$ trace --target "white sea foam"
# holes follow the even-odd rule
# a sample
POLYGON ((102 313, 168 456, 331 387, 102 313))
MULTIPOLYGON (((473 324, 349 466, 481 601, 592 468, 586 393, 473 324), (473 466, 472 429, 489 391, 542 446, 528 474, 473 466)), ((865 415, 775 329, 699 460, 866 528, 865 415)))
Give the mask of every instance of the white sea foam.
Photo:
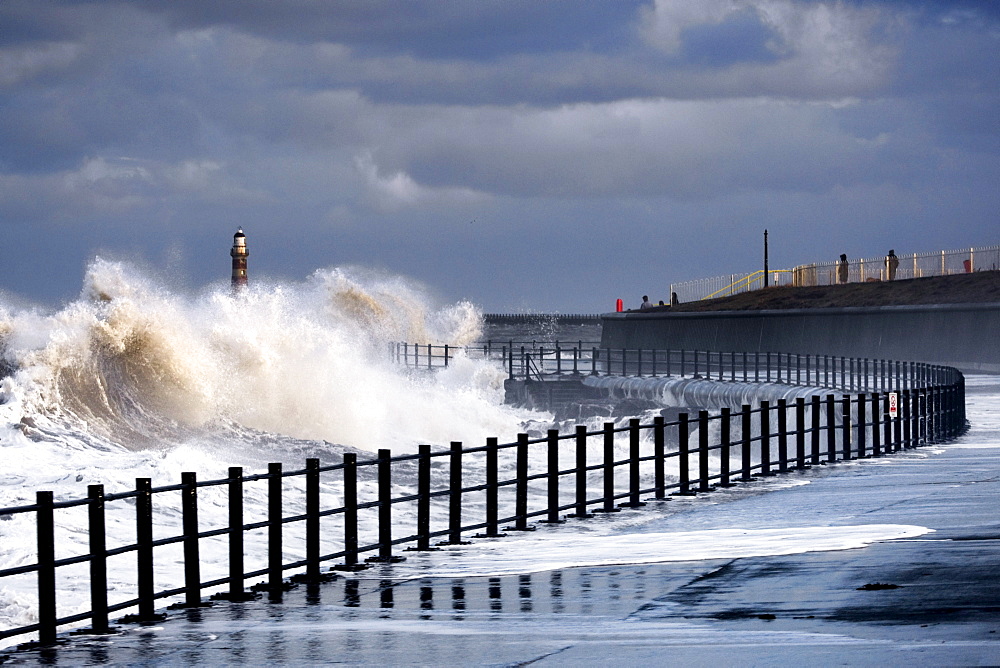
POLYGON ((630 564, 640 564, 785 555, 811 552, 860 548, 877 541, 919 537, 933 531, 920 526, 872 524, 868 525, 763 529, 719 529, 662 533, 633 533, 602 535, 569 535, 554 533, 547 535, 478 542, 470 546, 449 549, 449 553, 424 559, 412 558, 405 563, 393 566, 395 577, 462 577, 495 576, 546 571, 562 568, 630 564))
MULTIPOLYGON (((390 447, 396 455, 414 450, 417 443, 483 442, 488 435, 511 441, 527 421, 545 416, 502 405, 503 370, 492 364, 458 357, 445 373, 412 375, 389 363, 389 341, 466 344, 480 337, 481 315, 470 302, 437 306, 427 293, 403 278, 352 269, 321 269, 303 283, 256 284, 236 295, 225 289, 211 289, 195 295, 176 294, 128 264, 97 260, 88 268, 80 298, 52 312, 0 304, 0 362, 8 373, 0 383, 0 508, 31 504, 36 490, 54 490, 57 499, 86 497, 88 484, 104 484, 106 493, 134 489, 136 477, 151 477, 155 486, 178 483, 181 471, 196 471, 203 479, 225 477, 228 466, 244 466, 248 474, 263 471, 269 461, 283 461, 287 468, 301 468, 307 456, 335 462, 346 448, 367 451, 390 447)), ((34 522, 30 515, 13 515, 0 522, 0 568, 35 562, 34 522)), ((0 582, 0 628, 24 624, 35 615, 34 580, 27 576, 0 582)), ((83 510, 57 511, 57 558, 88 553, 83 510)), ((60 568, 60 615, 87 609, 86 569, 60 568)), ((109 547, 135 541, 128 504, 119 502, 108 507, 109 547)), ((160 537, 179 533, 179 495, 155 495, 156 525, 160 537)), ((225 523, 225 495, 222 487, 202 490, 200 513, 202 528, 225 523)), ((134 565, 119 557, 111 570, 112 600, 131 598, 134 565)), ((183 578, 168 547, 157 558, 157 587, 176 587, 183 578)), ((225 545, 207 540, 201 556, 206 577, 224 575, 225 545)), ((247 508, 263 507, 264 488, 247 485, 247 508)), ((301 510, 300 483, 290 480, 288 508, 301 510)), ((301 558, 296 527, 289 532, 288 561, 301 558)), ((255 552, 261 537, 249 535, 248 552, 255 552)), ((371 486, 362 480, 362 494, 371 486)))

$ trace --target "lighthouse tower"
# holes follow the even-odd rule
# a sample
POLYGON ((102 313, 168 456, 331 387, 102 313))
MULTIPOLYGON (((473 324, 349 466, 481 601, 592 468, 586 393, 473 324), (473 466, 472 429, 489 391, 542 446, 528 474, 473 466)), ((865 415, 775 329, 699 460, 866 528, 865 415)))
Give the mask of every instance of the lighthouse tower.
POLYGON ((242 288, 246 286, 248 282, 247 271, 247 259, 249 254, 246 245, 246 239, 244 234, 242 228, 238 228, 234 236, 234 241, 230 254, 232 258, 232 287, 234 291, 242 288))

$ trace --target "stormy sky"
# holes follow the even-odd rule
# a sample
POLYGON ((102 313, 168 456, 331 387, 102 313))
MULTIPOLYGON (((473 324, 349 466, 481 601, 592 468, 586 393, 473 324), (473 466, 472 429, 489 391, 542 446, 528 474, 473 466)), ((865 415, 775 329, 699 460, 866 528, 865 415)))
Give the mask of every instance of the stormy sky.
POLYGON ((77 297, 87 262, 95 256, 132 261, 183 291, 228 282, 232 233, 241 225, 249 238, 251 280, 303 280, 318 268, 354 265, 412 277, 445 302, 468 299, 488 311, 591 313, 612 310, 616 297, 635 307, 643 294, 667 299, 670 283, 761 268, 763 229, 769 229, 771 268, 835 259, 1000 244, 1000 6, 995 2, 734 0, 569 1, 565 0, 179 0, 87 1, 1 0, 0 10, 0 292, 52 305, 77 297))

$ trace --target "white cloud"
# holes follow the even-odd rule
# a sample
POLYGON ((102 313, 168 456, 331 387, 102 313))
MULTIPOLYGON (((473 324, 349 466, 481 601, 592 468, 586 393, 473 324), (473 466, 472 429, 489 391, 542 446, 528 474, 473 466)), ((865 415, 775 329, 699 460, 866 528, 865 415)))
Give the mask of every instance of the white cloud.
POLYGON ((430 187, 419 184, 408 174, 403 171, 396 171, 383 175, 369 151, 355 157, 355 165, 363 179, 367 200, 376 210, 384 212, 395 212, 407 209, 441 206, 451 204, 466 204, 489 199, 486 195, 473 189, 465 187, 430 187))
POLYGON ((64 69, 70 65, 79 57, 81 50, 79 45, 68 42, 52 42, 20 47, 11 47, 0 49, 0 86, 12 86, 30 81, 48 72, 64 69))
POLYGON ((828 90, 836 98, 855 91, 870 91, 886 83, 895 65, 896 49, 885 41, 885 32, 875 37, 877 29, 886 28, 890 33, 902 19, 872 6, 859 6, 837 1, 819 2, 796 2, 792 0, 656 0, 655 5, 642 12, 641 33, 649 44, 665 52, 675 54, 682 46, 684 31, 693 27, 717 25, 739 12, 753 12, 761 23, 779 38, 768 43, 768 48, 779 57, 776 61, 764 63, 742 63, 735 66, 739 76, 752 82, 752 87, 762 91, 828 90))

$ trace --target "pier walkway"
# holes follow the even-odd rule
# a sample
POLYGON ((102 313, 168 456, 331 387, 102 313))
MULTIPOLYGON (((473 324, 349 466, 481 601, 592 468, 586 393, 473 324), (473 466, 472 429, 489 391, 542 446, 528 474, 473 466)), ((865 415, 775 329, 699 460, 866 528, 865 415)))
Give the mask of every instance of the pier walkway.
MULTIPOLYGON (((218 603, 207 608, 169 611, 167 620, 152 626, 125 626, 119 635, 74 638, 53 648, 9 652, 0 663, 15 665, 231 665, 235 664, 460 665, 833 665, 1000 665, 1000 522, 995 501, 1000 497, 1000 379, 978 377, 968 387, 969 432, 957 440, 881 458, 819 467, 786 478, 774 479, 586 521, 616 524, 606 541, 639 533, 700 531, 721 550, 725 530, 787 529, 871 525, 911 525, 934 530, 921 536, 877 542, 861 548, 764 556, 727 557, 652 564, 567 568, 485 577, 396 577, 393 564, 341 577, 327 584, 303 586, 285 593, 281 602, 218 603)), ((567 531, 566 527, 539 527, 535 539, 567 531)), ((428 559, 446 560, 456 552, 446 551, 428 559)))

